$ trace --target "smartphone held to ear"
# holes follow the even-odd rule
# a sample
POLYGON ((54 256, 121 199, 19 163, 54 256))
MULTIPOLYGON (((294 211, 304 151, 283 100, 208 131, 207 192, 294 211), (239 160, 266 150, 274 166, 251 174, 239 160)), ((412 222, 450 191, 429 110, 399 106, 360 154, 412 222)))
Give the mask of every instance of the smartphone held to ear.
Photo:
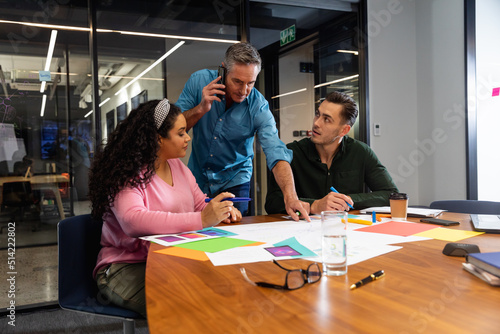
MULTIPOLYGON (((218 84, 223 84, 225 85, 226 70, 225 67, 221 66, 219 66, 218 69, 218 76, 222 78, 218 81, 218 84)), ((216 96, 221 99, 224 97, 223 95, 219 94, 216 95, 216 96)))

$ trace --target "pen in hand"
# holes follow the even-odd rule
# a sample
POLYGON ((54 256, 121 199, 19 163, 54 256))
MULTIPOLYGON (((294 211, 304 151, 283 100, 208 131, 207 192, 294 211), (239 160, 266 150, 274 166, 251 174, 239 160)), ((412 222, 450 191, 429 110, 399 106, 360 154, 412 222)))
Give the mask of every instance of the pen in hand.
MULTIPOLYGON (((230 198, 226 198, 222 199, 222 201, 226 201, 239 202, 251 201, 251 198, 243 197, 228 197, 230 198)), ((207 203, 211 201, 213 199, 211 198, 206 198, 205 201, 207 203)))
MULTIPOLYGON (((332 186, 331 185, 330 190, 336 193, 340 193, 332 186)), ((352 209, 353 209, 353 206, 349 203, 346 201, 347 205, 352 209)))
POLYGON ((380 270, 361 280, 351 285, 350 290, 355 289, 361 287, 361 286, 373 281, 381 278, 385 276, 385 274, 383 270, 380 270))

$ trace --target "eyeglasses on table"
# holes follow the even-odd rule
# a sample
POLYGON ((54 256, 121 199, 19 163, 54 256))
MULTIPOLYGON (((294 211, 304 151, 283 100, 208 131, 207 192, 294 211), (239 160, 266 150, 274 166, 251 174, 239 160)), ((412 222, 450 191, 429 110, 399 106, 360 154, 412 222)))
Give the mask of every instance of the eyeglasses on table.
POLYGON ((321 269, 317 263, 313 263, 309 265, 307 269, 288 269, 279 264, 276 260, 273 260, 274 263, 282 269, 287 271, 284 285, 280 285, 264 282, 254 282, 248 278, 245 268, 239 268, 244 278, 250 283, 257 286, 277 289, 292 290, 298 289, 302 287, 307 283, 314 283, 319 281, 322 275, 321 269))

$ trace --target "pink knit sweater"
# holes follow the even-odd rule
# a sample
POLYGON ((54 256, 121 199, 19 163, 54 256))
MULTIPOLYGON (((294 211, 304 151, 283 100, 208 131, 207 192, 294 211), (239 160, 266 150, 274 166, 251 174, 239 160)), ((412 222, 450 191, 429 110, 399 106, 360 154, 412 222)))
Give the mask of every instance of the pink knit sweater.
POLYGON ((111 208, 111 213, 106 213, 103 217, 103 225, 101 241, 102 248, 98 256, 97 264, 94 270, 94 277, 100 268, 112 263, 129 263, 146 262, 150 242, 139 239, 138 237, 157 234, 165 234, 202 229, 201 212, 206 206, 205 199, 206 197, 199 188, 194 177, 189 169, 178 159, 168 160, 172 172, 173 186, 168 184, 155 174, 145 188, 137 187, 123 189, 117 196, 111 208))

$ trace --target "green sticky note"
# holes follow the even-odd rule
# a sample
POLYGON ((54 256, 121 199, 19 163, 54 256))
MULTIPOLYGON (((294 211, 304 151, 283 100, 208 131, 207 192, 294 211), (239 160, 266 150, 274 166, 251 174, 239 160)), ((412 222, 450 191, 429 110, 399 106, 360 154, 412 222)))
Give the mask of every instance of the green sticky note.
POLYGON ((247 240, 233 238, 221 237, 222 238, 217 238, 202 240, 181 244, 175 246, 177 247, 196 250, 213 253, 216 252, 229 249, 247 245, 254 243, 256 242, 247 240))

